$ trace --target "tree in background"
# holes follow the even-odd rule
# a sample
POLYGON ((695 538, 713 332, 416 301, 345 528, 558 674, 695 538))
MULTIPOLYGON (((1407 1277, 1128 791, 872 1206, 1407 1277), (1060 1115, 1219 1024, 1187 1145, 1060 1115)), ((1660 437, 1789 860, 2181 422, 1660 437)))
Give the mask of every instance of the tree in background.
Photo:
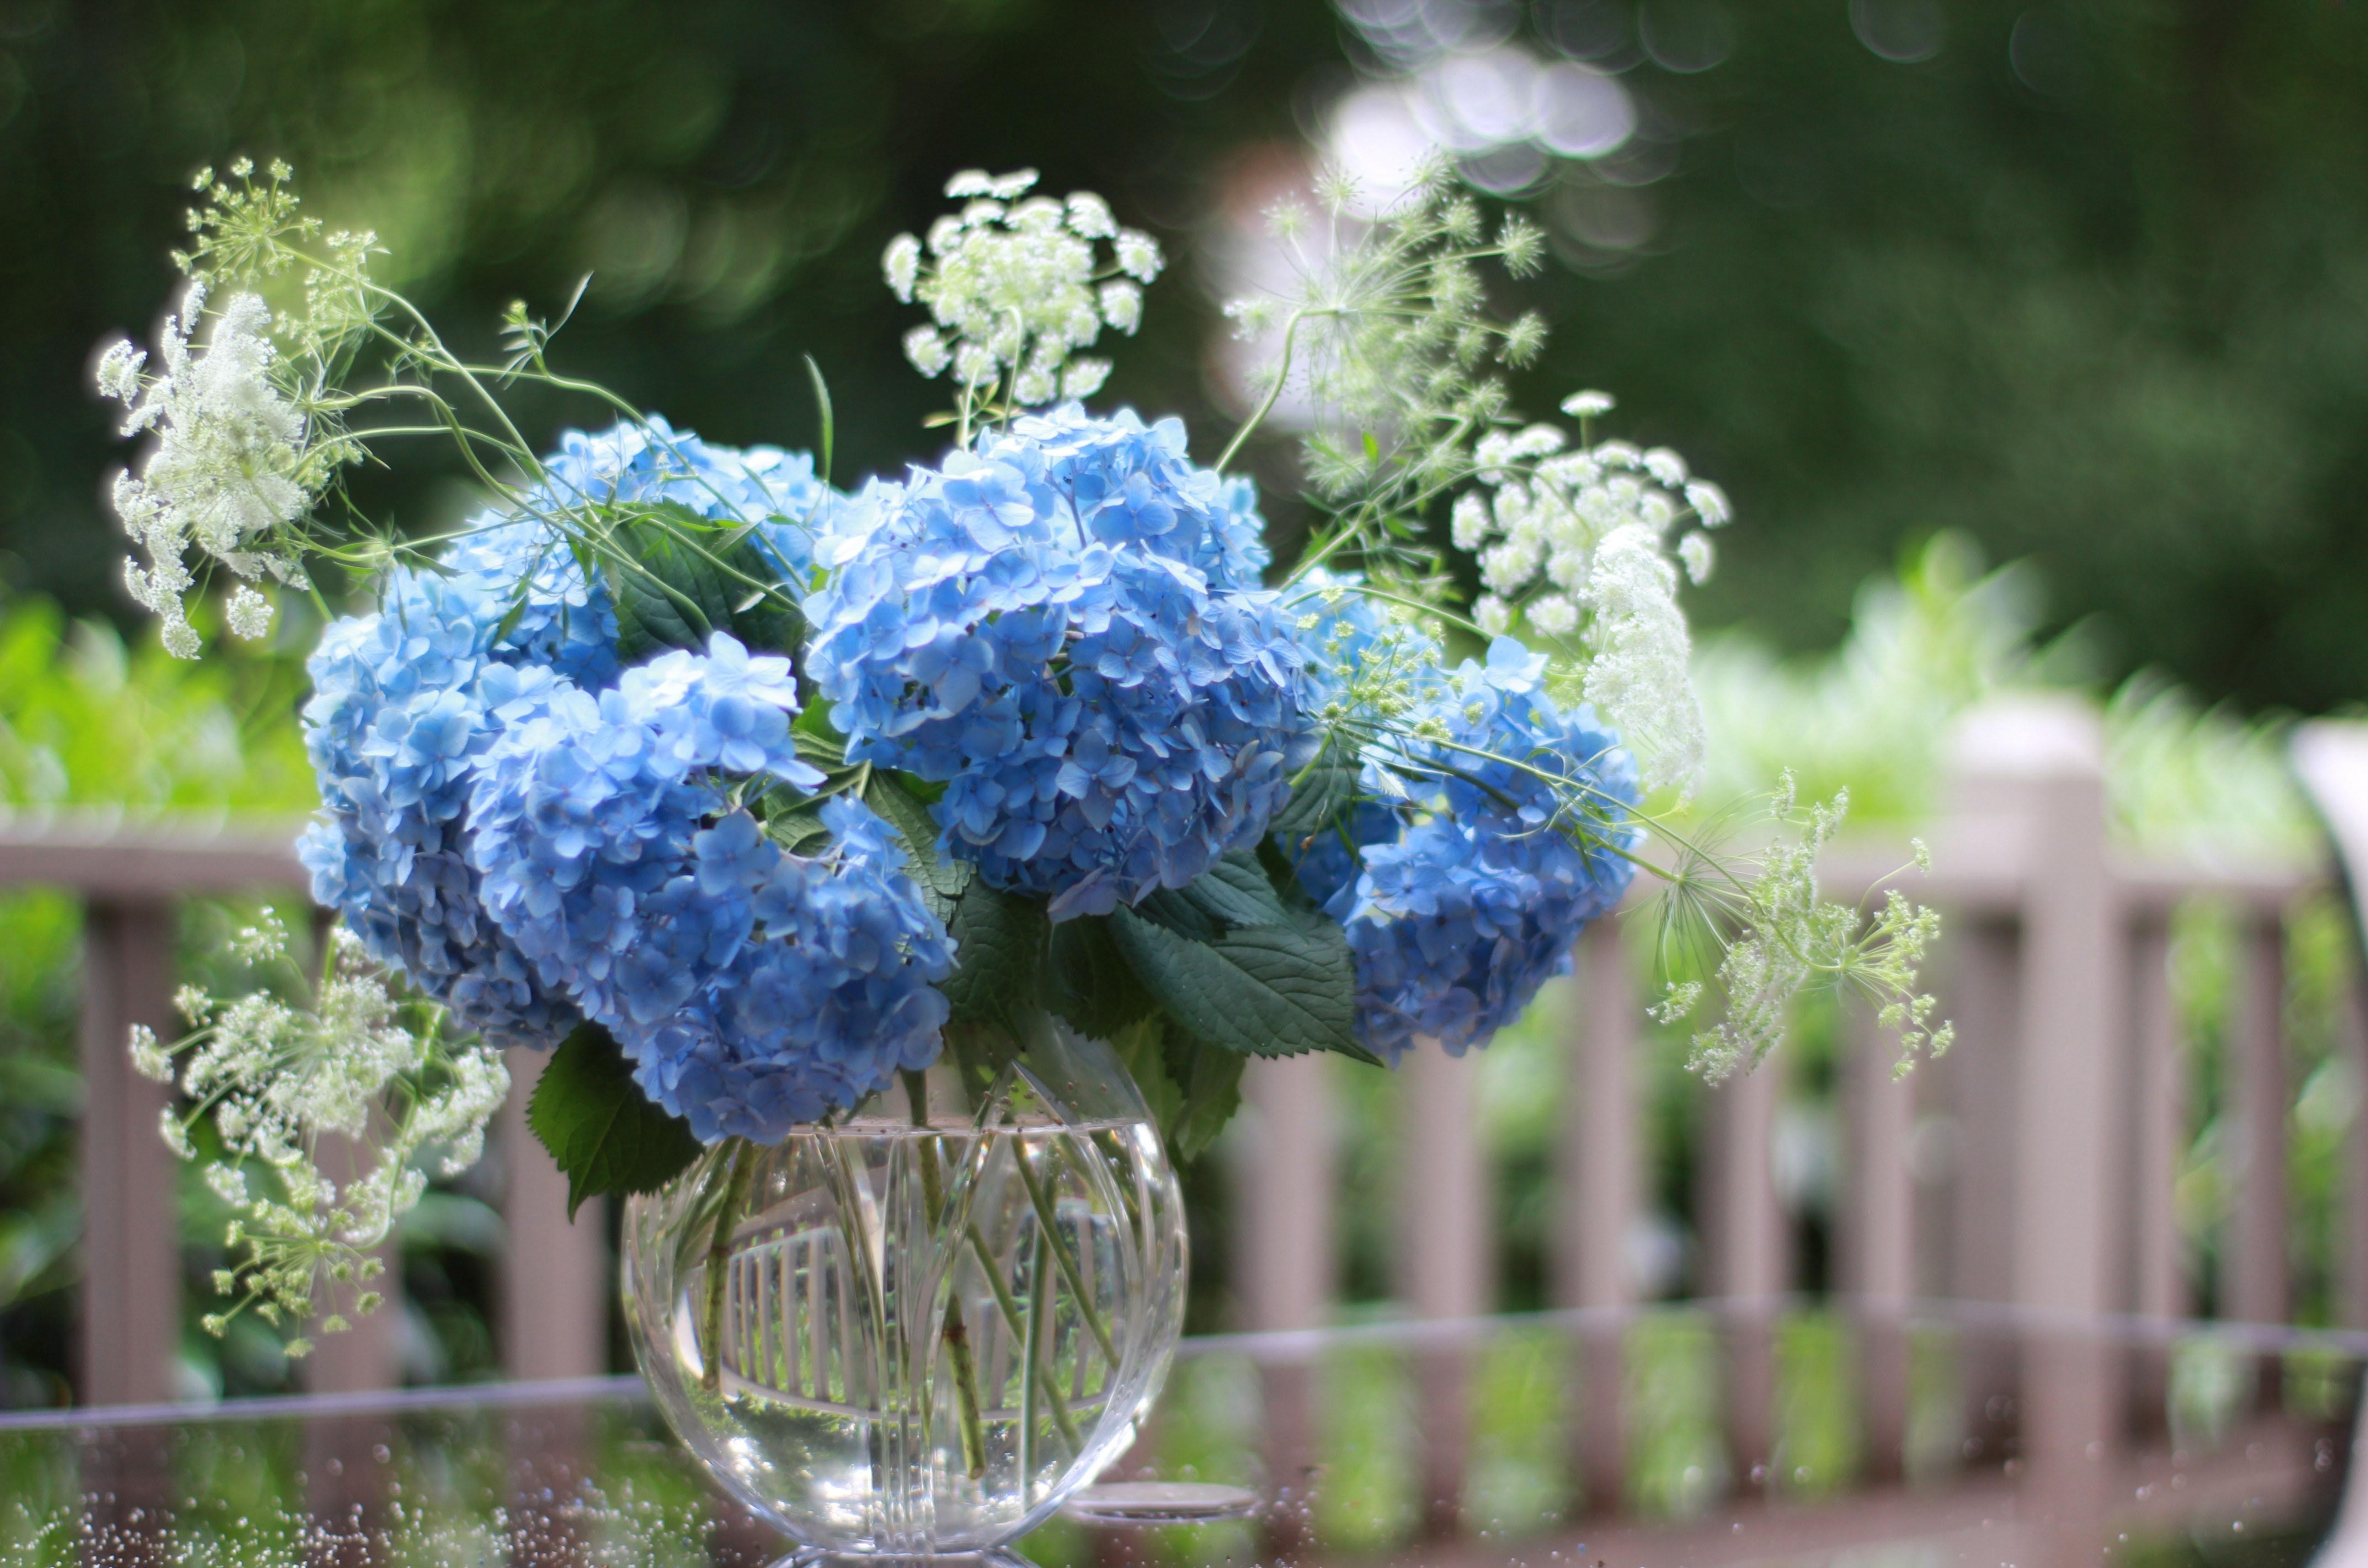
MULTIPOLYGON (((1373 40, 1413 24, 1468 52, 1510 43, 1619 78, 1638 108, 1634 131, 1608 153, 1553 161, 1520 182, 1564 260, 1531 300, 1563 324, 1541 379, 1612 388, 1641 432, 1695 450, 1755 521, 1702 608, 1795 647, 1831 642, 1859 582, 1915 534, 1962 528, 2000 559, 2030 557, 2057 591, 2056 624, 2091 616, 2109 665, 2162 665, 2208 695, 2317 710, 2368 691, 2368 531, 2358 528, 2368 455, 2368 12, 2311 0, 1543 0, 1529 8, 1453 0, 884 0, 881 5, 374 2, 325 8, 288 0, 9 0, 0 6, 0 176, 13 231, 0 259, 0 540, 9 581, 121 612, 97 479, 113 460, 105 415, 80 389, 91 344, 157 315, 172 282, 141 239, 182 206, 187 174, 239 148, 295 161, 327 210, 380 214, 410 290, 487 334, 521 279, 546 311, 595 274, 563 354, 721 440, 810 440, 814 418, 798 356, 814 353, 837 394, 842 481, 884 460, 927 392, 892 371, 897 318, 872 283, 880 244, 961 161, 1056 152, 1050 183, 1099 187, 1183 251, 1218 196, 1190 175, 1311 131, 1359 77, 1399 67, 1373 40)), ((1201 414, 1213 316, 1163 312, 1113 390, 1149 409, 1201 414)), ((432 479, 368 500, 424 524, 457 509, 432 479)))

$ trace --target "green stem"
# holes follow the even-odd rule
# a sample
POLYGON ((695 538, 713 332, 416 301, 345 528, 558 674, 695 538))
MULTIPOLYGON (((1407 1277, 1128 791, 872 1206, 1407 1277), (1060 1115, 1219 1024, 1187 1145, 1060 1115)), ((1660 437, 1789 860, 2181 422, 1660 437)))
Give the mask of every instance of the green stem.
POLYGON ((710 1392, 720 1391, 723 1309, 728 1287, 729 1253, 732 1237, 754 1178, 757 1160, 746 1142, 740 1142, 734 1149, 711 1233, 701 1320, 702 1386, 710 1392))
MULTIPOLYGON (((994 1259, 974 1221, 968 1229, 968 1239, 994 1290, 1000 1312, 1012 1335, 1025 1346, 1029 1344, 1029 1331, 1017 1301, 994 1259)), ((1023 1402, 1030 1387, 1039 1387, 1051 1403, 1053 1420, 1074 1449, 1081 1445, 1080 1433, 1054 1379, 1048 1370, 1030 1359, 1030 1378, 1023 1384, 1023 1402)), ((1040 1278, 1031 1283, 1031 1306, 1048 1296, 1040 1278)), ((1032 1411, 1023 1405, 1022 1426, 1032 1431, 1032 1411)))
POLYGON ((1252 414, 1235 433, 1212 466, 1215 472, 1222 473, 1251 435, 1272 412, 1287 381, 1292 365, 1295 336, 1302 320, 1310 313, 1329 314, 1334 312, 1302 310, 1293 312, 1285 328, 1272 386, 1252 414))
POLYGON ((1112 1340, 1090 1300, 1078 1266, 1059 1233, 1052 1205, 1029 1160, 1023 1135, 1014 1133, 1020 1138, 1017 1165, 1045 1238, 1087 1324, 1114 1374, 1121 1363, 1112 1340))
MULTIPOLYGON (((950 1267, 943 1333, 955 1378, 960 1409, 959 1425, 964 1466, 973 1479, 982 1479, 985 1472, 985 1438, 975 1358, 969 1338, 954 1269, 950 1267)), ((917 1140, 925 1199, 932 1230, 943 1221, 944 1194, 935 1135, 917 1140)), ((916 1070, 903 1074, 911 1109, 913 1126, 928 1129, 926 1076, 916 1070)))

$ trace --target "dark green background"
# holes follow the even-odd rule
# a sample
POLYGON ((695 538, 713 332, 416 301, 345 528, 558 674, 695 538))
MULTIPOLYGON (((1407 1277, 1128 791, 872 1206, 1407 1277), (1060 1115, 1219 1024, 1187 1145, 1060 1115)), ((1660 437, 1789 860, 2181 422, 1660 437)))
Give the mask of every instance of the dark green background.
MULTIPOLYGON (((1915 538, 1951 526, 2044 566, 2058 626, 2089 619, 2108 673, 2157 663, 2211 695, 2315 710, 2368 694, 2368 549, 2360 530, 2368 453, 2368 10, 2334 0, 1950 0, 1938 56, 1897 65, 1856 40, 1845 0, 1729 0, 1730 55, 1707 72, 1629 71, 1654 141, 1610 172, 1632 179, 1650 153, 1670 172, 1635 187, 1573 165, 1536 202, 1565 258, 1530 290, 1558 325, 1526 401, 1540 411, 1577 384, 1617 392, 1623 433, 1677 445, 1734 494, 1741 517, 1698 614, 1804 647, 1834 639, 1857 584, 1915 538), (1640 245, 1590 250, 1606 202, 1640 245)), ((894 352, 909 316, 876 281, 884 239, 930 218, 952 167, 1039 165, 1053 190, 1093 187, 1185 257, 1224 172, 1350 80, 1363 47, 1315 0, 876 0, 871 5, 189 0, 172 5, 4 0, 0 39, 0 569, 13 585, 120 614, 119 545, 98 496, 120 449, 85 380, 94 345, 159 316, 189 170, 240 150, 290 158, 332 217, 380 222, 400 244, 392 270, 467 342, 516 294, 553 308, 587 267, 598 275, 562 358, 715 440, 811 443, 814 415, 800 355, 814 354, 837 397, 841 479, 931 451, 916 421, 939 401, 894 352)), ((1111 395, 1192 418, 1203 456, 1216 446, 1202 371, 1213 315, 1188 262, 1154 290, 1144 338, 1126 346, 1111 395)), ((403 522, 450 507, 443 472, 426 462, 359 483, 368 502, 403 522)), ((1565 0, 1512 18, 1533 42, 1633 21, 1624 0, 1565 0)))

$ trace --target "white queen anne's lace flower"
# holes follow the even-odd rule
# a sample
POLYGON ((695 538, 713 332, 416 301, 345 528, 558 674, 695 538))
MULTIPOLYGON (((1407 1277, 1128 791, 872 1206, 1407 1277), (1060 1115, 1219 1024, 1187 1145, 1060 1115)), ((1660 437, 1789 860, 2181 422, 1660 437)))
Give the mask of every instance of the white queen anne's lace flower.
POLYGON ((249 581, 268 574, 299 585, 304 580, 286 528, 309 510, 317 491, 305 417, 276 384, 271 310, 258 295, 235 294, 213 317, 204 342, 198 341, 207 301, 206 285, 192 281, 159 339, 160 366, 149 374, 144 355, 128 343, 116 343, 102 358, 96 375, 101 393, 129 405, 123 434, 153 433, 155 440, 138 472, 120 475, 112 497, 127 531, 148 557, 127 562, 126 582, 134 598, 161 619, 166 647, 177 656, 195 657, 199 641, 186 619, 185 597, 195 582, 186 556, 193 546, 249 581))
MULTIPOLYGON (((1665 447, 1645 451, 1619 439, 1572 449, 1564 431, 1549 424, 1492 429, 1473 445, 1470 461, 1477 483, 1456 498, 1449 518, 1454 546, 1477 557, 1484 595, 1474 606, 1474 621, 1492 637, 1521 625, 1585 656, 1578 688, 1622 731, 1639 756, 1647 783, 1690 787, 1702 761, 1702 722, 1688 673, 1689 642, 1683 615, 1675 601, 1680 562, 1691 582, 1705 581, 1714 558, 1708 534, 1696 528, 1672 547, 1670 537, 1690 515, 1706 528, 1723 525, 1731 514, 1723 491, 1691 475, 1683 458, 1665 447)), ((1565 401, 1565 411, 1585 421, 1610 412, 1609 395, 1583 392, 1565 401)))
MULTIPOLYGON (((161 1125, 168 1144, 185 1160, 197 1157, 188 1127, 210 1111, 222 1149, 204 1173, 209 1187, 240 1211, 229 1238, 239 1261, 214 1277, 218 1290, 272 1322, 310 1317, 324 1304, 359 1314, 375 1309, 380 1293, 367 1286, 379 1266, 372 1253, 426 1189, 422 1160, 447 1176, 475 1163, 486 1124, 508 1095, 508 1078, 496 1049, 446 1036, 441 1008, 393 996, 354 936, 340 926, 333 932, 334 961, 310 1008, 262 990, 230 1001, 199 994, 181 999, 198 1030, 168 1050, 145 1028, 133 1029, 130 1046, 137 1071, 168 1083, 179 1068, 181 1089, 197 1110, 166 1109, 161 1125), (315 1146, 329 1133, 373 1144, 374 1162, 367 1172, 334 1177, 315 1163, 315 1146)), ((241 933, 233 948, 250 960, 287 969, 285 929, 268 909, 258 926, 241 933)), ((218 1332, 229 1314, 214 1314, 207 1324, 218 1332)))
POLYGON ((1118 226, 1102 199, 1081 191, 1064 200, 1025 196, 1037 176, 1025 169, 1005 176, 967 170, 948 181, 947 194, 968 204, 932 224, 926 244, 910 234, 898 235, 882 253, 882 275, 900 301, 918 300, 930 310, 936 326, 916 328, 904 340, 907 358, 927 376, 951 370, 966 393, 985 392, 1008 380, 1010 400, 1023 407, 1087 395, 1099 388, 1109 369, 1107 361, 1072 358, 1094 343, 1105 326, 1131 334, 1141 324, 1143 284, 1155 279, 1163 267, 1157 244, 1147 235, 1118 226), (1115 259, 1103 260, 1099 244, 1110 241, 1115 259))

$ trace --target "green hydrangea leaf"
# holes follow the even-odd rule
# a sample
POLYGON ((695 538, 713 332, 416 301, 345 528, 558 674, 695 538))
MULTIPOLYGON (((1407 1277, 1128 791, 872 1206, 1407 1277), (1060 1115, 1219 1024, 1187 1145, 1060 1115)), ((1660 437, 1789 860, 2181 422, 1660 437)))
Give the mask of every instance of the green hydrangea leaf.
POLYGON ((1285 906, 1253 856, 1231 857, 1189 888, 1150 897, 1135 909, 1120 908, 1110 918, 1110 933, 1135 976, 1173 1021, 1197 1039, 1238 1052, 1279 1057, 1327 1049, 1363 1061, 1375 1061, 1354 1036, 1354 966, 1344 932, 1328 919, 1285 906))
POLYGON ((1353 748, 1336 738, 1328 739, 1318 757, 1294 778, 1291 797, 1272 819, 1269 831, 1289 840, 1300 839, 1331 827, 1350 812, 1361 790, 1361 767, 1353 748))
MULTIPOLYGON (((883 769, 874 769, 864 785, 863 801, 894 829, 910 852, 909 870, 925 888, 947 902, 959 898, 973 880, 973 866, 968 862, 938 854, 939 829, 928 808, 898 774, 883 769)), ((946 909, 939 908, 940 918, 946 918, 946 909)))
POLYGON ((1040 971, 1046 943, 1047 921, 1042 901, 994 889, 982 879, 972 878, 953 901, 947 928, 956 943, 955 970, 939 986, 951 1005, 953 1022, 1008 1026, 1037 1005, 1040 971))
POLYGON ((690 1165, 702 1150, 687 1123, 649 1101, 632 1079, 630 1062, 607 1029, 589 1021, 577 1028, 554 1051, 538 1080, 528 1107, 527 1125, 569 1178, 568 1213, 571 1220, 584 1200, 596 1196, 620 1196, 654 1192, 690 1165))
POLYGON ((1213 1145, 1241 1105, 1240 1084, 1247 1057, 1197 1039, 1171 1024, 1164 1033, 1168 1081, 1178 1090, 1171 1120, 1163 1124, 1174 1155, 1180 1162, 1193 1161, 1213 1145))
POLYGON ((1042 975, 1044 1005, 1083 1034, 1108 1040, 1152 1015, 1156 1004, 1138 981, 1111 936, 1105 917, 1086 916, 1053 925, 1042 975))
POLYGON ((614 520, 600 555, 600 568, 617 608, 620 657, 629 665, 667 648, 704 649, 712 631, 725 630, 754 652, 795 653, 803 639, 803 618, 774 594, 762 593, 750 583, 770 584, 779 574, 745 525, 713 523, 680 503, 634 503, 614 520))

